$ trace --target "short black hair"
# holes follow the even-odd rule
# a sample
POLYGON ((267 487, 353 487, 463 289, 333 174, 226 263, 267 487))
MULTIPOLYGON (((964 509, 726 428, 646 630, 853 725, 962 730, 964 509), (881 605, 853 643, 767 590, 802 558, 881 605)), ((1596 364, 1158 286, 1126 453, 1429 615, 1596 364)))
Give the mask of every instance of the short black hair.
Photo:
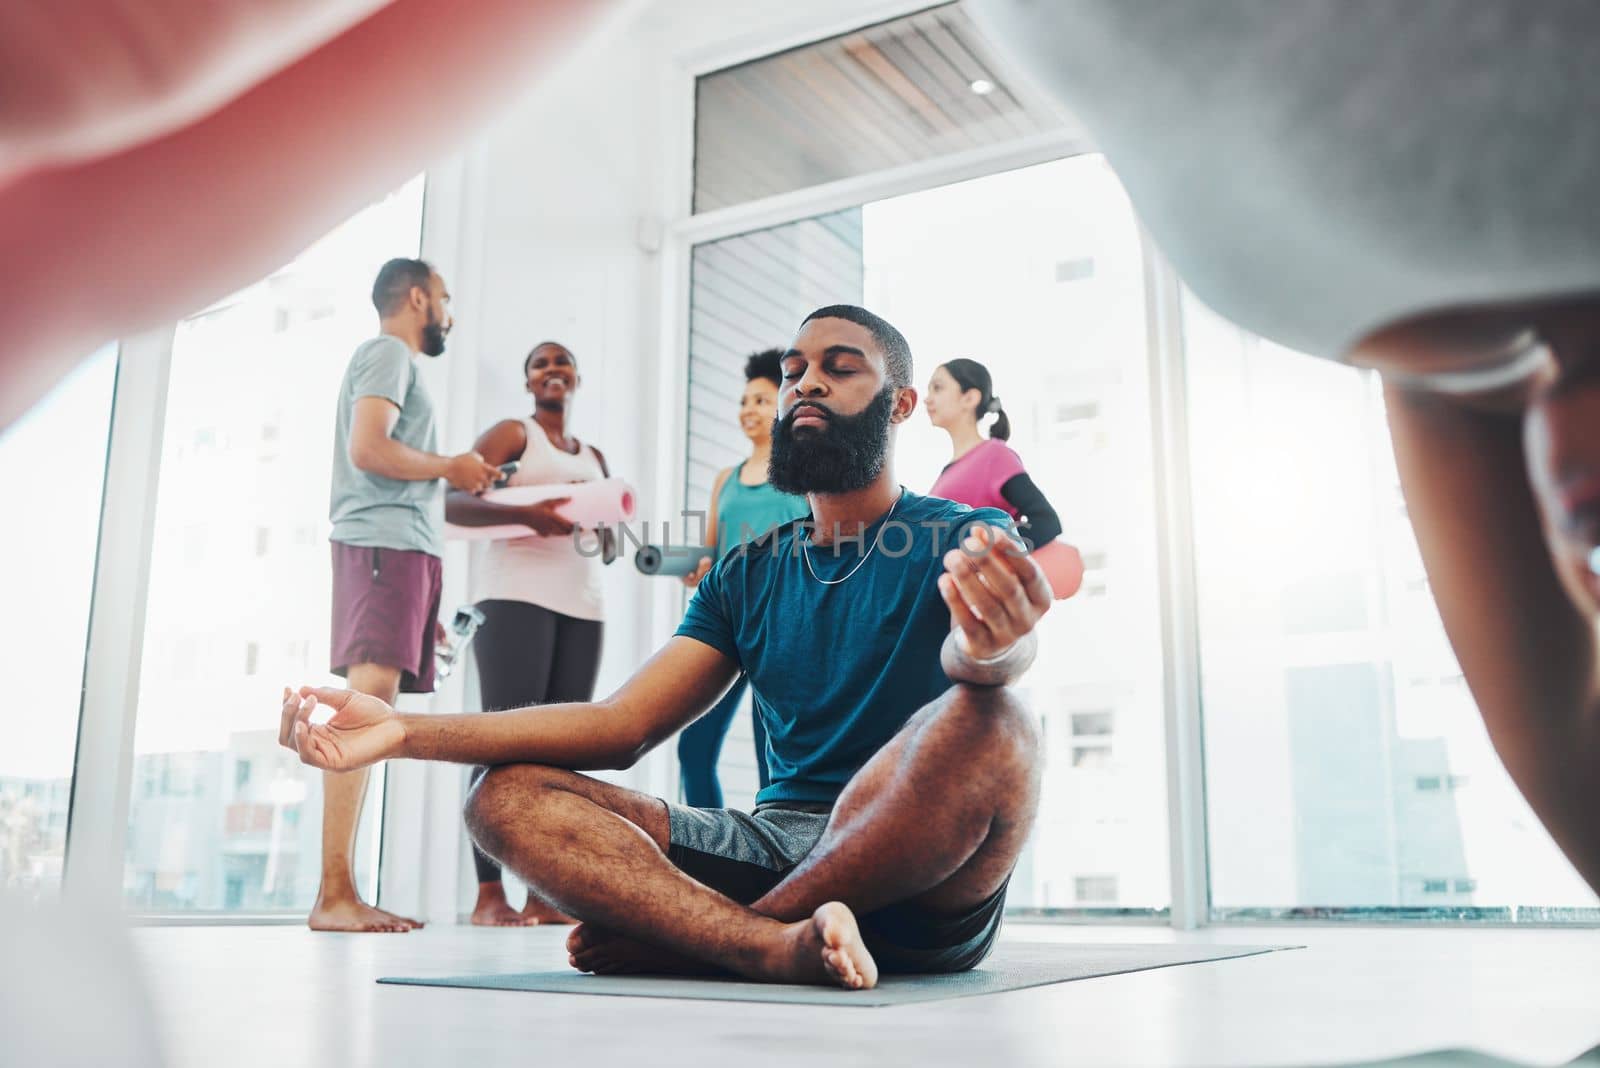
POLYGON ((774 348, 751 354, 746 361, 744 371, 747 382, 762 379, 768 380, 781 389, 782 377, 781 363, 785 350, 774 348))
POLYGON ((911 351, 905 338, 896 328, 880 317, 858 306, 838 304, 819 308, 808 315, 802 322, 801 327, 813 320, 824 318, 839 318, 856 324, 868 330, 883 353, 891 386, 895 388, 909 387, 912 383, 913 369, 911 351))
POLYGON ((414 286, 428 291, 434 270, 430 264, 420 259, 396 258, 388 260, 380 269, 372 289, 372 302, 380 316, 387 316, 397 311, 414 286))
POLYGON ((547 347, 554 347, 566 352, 576 367, 577 359, 568 346, 552 340, 544 340, 532 346, 525 357, 523 367, 524 375, 526 376, 533 357, 540 349, 547 347))

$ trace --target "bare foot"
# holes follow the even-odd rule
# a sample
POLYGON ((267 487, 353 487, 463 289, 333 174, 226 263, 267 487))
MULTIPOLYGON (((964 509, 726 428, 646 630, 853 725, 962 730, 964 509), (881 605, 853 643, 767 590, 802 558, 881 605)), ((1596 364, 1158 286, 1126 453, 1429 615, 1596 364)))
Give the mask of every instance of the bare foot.
POLYGON ((571 925, 579 922, 534 895, 530 892, 521 913, 531 924, 552 925, 571 925))
POLYGON ((819 907, 810 919, 789 925, 785 930, 786 952, 773 978, 779 981, 831 984, 850 989, 870 989, 877 984, 878 970, 862 939, 855 918, 847 906, 839 902, 829 902, 819 907))
POLYGON ((369 906, 357 899, 341 899, 327 902, 320 897, 307 920, 309 928, 319 931, 404 933, 424 926, 420 922, 369 906))
POLYGON ((570 965, 578 970, 598 974, 653 974, 696 975, 715 974, 721 970, 704 962, 688 958, 669 950, 622 936, 589 924, 579 924, 567 938, 570 965))
POLYGON ((425 926, 424 922, 397 914, 387 910, 375 908, 373 910, 392 920, 407 926, 413 930, 421 929, 425 926))
POLYGON ((520 911, 515 909, 502 899, 498 901, 479 902, 472 913, 470 919, 471 925, 511 927, 538 925, 540 920, 526 916, 520 911))

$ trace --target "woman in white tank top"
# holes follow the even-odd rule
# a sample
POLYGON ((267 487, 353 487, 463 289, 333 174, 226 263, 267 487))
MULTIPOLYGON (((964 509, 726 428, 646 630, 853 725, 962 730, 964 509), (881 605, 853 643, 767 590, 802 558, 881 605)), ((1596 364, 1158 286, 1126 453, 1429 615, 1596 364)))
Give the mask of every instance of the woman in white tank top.
MULTIPOLYGON (((614 534, 607 532, 604 552, 597 556, 580 552, 571 524, 559 513, 564 497, 524 506, 505 505, 454 491, 446 499, 448 521, 469 527, 521 523, 529 527, 529 536, 488 542, 472 583, 473 598, 486 618, 474 641, 484 711, 592 699, 603 637, 602 567, 616 557, 614 534)), ((535 402, 532 416, 498 422, 479 438, 475 449, 491 464, 519 463, 508 485, 539 485, 596 480, 610 476, 602 454, 565 433, 571 399, 580 382, 575 357, 561 344, 544 341, 531 350, 524 364, 526 387, 535 402)), ((524 925, 572 921, 531 894, 520 912, 508 904, 497 863, 474 849, 480 889, 471 922, 483 925, 524 925)), ((474 771, 474 783, 486 769, 474 771)))

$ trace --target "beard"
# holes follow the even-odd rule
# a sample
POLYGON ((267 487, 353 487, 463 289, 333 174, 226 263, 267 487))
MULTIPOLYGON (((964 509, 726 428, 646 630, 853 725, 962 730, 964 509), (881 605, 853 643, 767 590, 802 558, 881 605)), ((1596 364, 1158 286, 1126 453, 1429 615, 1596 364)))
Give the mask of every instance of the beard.
POLYGON ((433 318, 430 310, 430 320, 423 328, 421 338, 422 347, 420 352, 433 358, 442 355, 445 350, 446 340, 446 334, 441 322, 433 318))
POLYGON ((810 405, 803 401, 774 423, 768 477, 775 489, 792 494, 835 494, 857 491, 867 486, 882 472, 888 451, 890 419, 894 400, 894 387, 886 386, 862 412, 847 416, 828 411, 826 424, 821 428, 806 427, 796 431, 793 424, 797 414, 810 405))

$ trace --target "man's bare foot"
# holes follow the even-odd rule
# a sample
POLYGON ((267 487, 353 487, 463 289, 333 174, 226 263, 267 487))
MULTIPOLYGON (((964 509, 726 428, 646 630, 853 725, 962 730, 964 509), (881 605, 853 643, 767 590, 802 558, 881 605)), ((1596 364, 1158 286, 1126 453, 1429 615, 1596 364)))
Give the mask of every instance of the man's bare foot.
POLYGON ((669 950, 622 936, 589 924, 579 924, 567 938, 569 962, 575 969, 596 974, 649 974, 702 975, 719 973, 720 969, 701 961, 686 957, 669 950))
MULTIPOLYGON (((877 985, 878 969, 863 941, 853 914, 843 903, 831 902, 819 907, 810 919, 784 927, 783 944, 769 968, 757 977, 771 981, 834 985, 850 989, 869 989, 877 985)), ((723 974, 722 969, 663 948, 629 938, 582 923, 567 938, 569 962, 576 969, 597 974, 654 974, 699 975, 723 974)))
POLYGON ((424 926, 420 922, 369 906, 355 898, 326 901, 319 899, 307 920, 309 928, 319 931, 404 933, 424 926))
POLYGON ((507 901, 503 884, 498 879, 488 882, 480 882, 476 904, 470 918, 471 924, 479 926, 531 926, 537 924, 537 919, 525 917, 522 912, 511 907, 507 901))
POLYGON ((479 902, 470 916, 471 925, 509 927, 534 926, 541 922, 537 919, 526 916, 503 900, 496 901, 479 902))
POLYGON ((376 911, 391 919, 407 926, 413 930, 421 929, 425 926, 425 922, 407 917, 398 914, 387 910, 374 908, 376 911))
POLYGON ((579 922, 555 908, 530 892, 521 913, 531 924, 550 925, 571 925, 579 922))
POLYGON ((878 977, 877 967, 863 941, 855 918, 847 906, 839 902, 829 902, 819 907, 810 919, 789 925, 785 931, 785 954, 779 960, 773 980, 835 985, 854 990, 870 989, 876 985, 878 977))
MULTIPOLYGON (((401 924, 412 930, 420 929, 425 926, 424 922, 373 906, 372 911, 379 913, 390 921, 401 924)), ((356 904, 361 904, 358 898, 356 904)))

